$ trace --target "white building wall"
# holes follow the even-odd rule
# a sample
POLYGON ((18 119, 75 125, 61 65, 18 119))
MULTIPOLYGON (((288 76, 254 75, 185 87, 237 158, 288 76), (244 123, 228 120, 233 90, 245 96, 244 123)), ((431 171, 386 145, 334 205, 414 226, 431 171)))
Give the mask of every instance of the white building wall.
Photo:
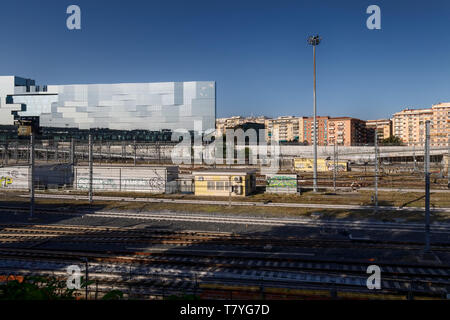
MULTIPOLYGON (((139 192, 162 193, 166 193, 168 188, 168 184, 173 183, 178 176, 178 170, 174 167, 115 167, 93 166, 93 189, 99 191, 120 191, 139 192)), ((74 181, 74 188, 81 190, 89 190, 89 168, 86 166, 77 166, 74 171, 75 176, 74 181)))

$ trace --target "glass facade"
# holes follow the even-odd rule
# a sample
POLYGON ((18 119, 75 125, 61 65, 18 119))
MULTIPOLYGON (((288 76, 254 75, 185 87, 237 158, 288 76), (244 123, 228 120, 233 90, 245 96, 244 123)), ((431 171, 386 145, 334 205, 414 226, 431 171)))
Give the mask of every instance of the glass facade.
POLYGON ((214 80, 193 82, 134 83, 69 85, 53 85, 46 87, 46 91, 38 91, 32 82, 30 90, 23 90, 22 83, 15 83, 14 92, 7 94, 8 99, 17 106, 25 106, 18 116, 39 116, 41 127, 90 129, 139 130, 146 130, 155 131, 168 130, 173 131, 179 129, 194 131, 215 129, 216 91, 214 80))

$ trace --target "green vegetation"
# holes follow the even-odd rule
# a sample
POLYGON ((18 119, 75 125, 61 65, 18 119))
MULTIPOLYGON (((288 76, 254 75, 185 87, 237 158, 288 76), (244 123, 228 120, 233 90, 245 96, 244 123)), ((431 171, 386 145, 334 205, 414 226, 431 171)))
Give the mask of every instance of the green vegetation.
POLYGON ((75 300, 77 296, 74 289, 68 289, 65 281, 60 281, 55 278, 33 277, 26 277, 20 282, 17 280, 9 281, 4 284, 0 285, 0 300, 75 300))
MULTIPOLYGON (((74 289, 68 289, 67 287, 66 280, 62 280, 52 277, 29 276, 19 280, 11 280, 1 284, 0 282, 0 300, 78 300, 85 295, 74 289)), ((112 290, 103 296, 102 300, 118 300, 123 299, 123 293, 118 290, 112 290)), ((94 282, 91 281, 86 282, 83 277, 81 277, 81 290, 94 282)))
POLYGON ((123 292, 122 292, 119 290, 113 290, 109 292, 102 297, 102 300, 122 300, 123 298, 123 292))
POLYGON ((387 138, 386 138, 381 141, 381 145, 390 146, 399 146, 403 145, 403 143, 399 137, 395 136, 391 136, 387 138))

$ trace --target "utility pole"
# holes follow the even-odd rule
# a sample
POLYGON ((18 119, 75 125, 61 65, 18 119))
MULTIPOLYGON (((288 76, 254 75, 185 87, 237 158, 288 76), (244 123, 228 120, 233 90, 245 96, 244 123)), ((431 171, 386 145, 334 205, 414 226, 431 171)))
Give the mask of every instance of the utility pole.
POLYGON ((7 141, 4 147, 4 152, 5 150, 4 157, 4 162, 7 166, 9 158, 9 148, 8 143, 7 141))
POLYGON ((85 264, 85 300, 88 300, 88 283, 89 279, 88 266, 88 258, 84 258, 85 264))
POLYGON ((314 149, 314 162, 313 185, 313 191, 316 192, 318 191, 317 184, 317 130, 316 107, 316 53, 316 46, 320 44, 321 39, 318 34, 315 36, 310 36, 308 39, 308 43, 313 46, 313 73, 314 73, 313 77, 314 81, 313 90, 314 103, 313 118, 313 131, 314 137, 313 141, 314 149))
POLYGON ((378 138, 378 134, 376 130, 375 131, 374 139, 375 153, 375 194, 374 198, 375 212, 379 211, 378 210, 378 144, 377 140, 378 138))
POLYGON ((447 171, 448 185, 448 189, 450 189, 450 135, 449 133, 448 140, 448 148, 447 165, 447 171))
POLYGON ((430 249, 430 175, 429 171, 430 165, 430 122, 428 119, 425 123, 426 129, 425 133, 426 135, 424 155, 424 160, 425 182, 425 252, 428 253, 430 249))
POLYGON ((333 169, 333 184, 334 192, 336 192, 336 178, 337 162, 336 155, 337 157, 336 150, 336 141, 333 146, 334 148, 334 155, 333 159, 334 164, 333 169))
POLYGON ((100 140, 99 145, 100 143, 99 152, 99 157, 98 155, 99 160, 99 162, 98 160, 100 166, 101 166, 102 160, 102 145, 103 147, 102 141, 102 137, 100 137, 100 140))
POLYGON ((134 166, 136 166, 137 151, 135 150, 137 149, 136 144, 136 139, 134 139, 134 146, 133 144, 134 148, 134 166))
POLYGON ((121 153, 122 153, 121 157, 122 157, 121 161, 123 162, 125 157, 126 151, 125 141, 122 141, 122 149, 121 153))
POLYGON ((90 132, 89 137, 89 147, 88 145, 89 155, 89 204, 92 204, 93 200, 93 148, 92 135, 90 132))
POLYGON ((229 206, 231 209, 231 197, 232 189, 231 178, 231 174, 229 177, 229 206))
POLYGON ((70 162, 72 166, 75 166, 75 143, 74 138, 71 138, 71 143, 70 158, 70 162))
POLYGON ((34 133, 32 129, 30 136, 30 153, 29 157, 30 165, 29 175, 30 195, 30 214, 29 219, 33 219, 34 214, 35 200, 34 177, 35 172, 34 168, 35 164, 34 149, 34 133))

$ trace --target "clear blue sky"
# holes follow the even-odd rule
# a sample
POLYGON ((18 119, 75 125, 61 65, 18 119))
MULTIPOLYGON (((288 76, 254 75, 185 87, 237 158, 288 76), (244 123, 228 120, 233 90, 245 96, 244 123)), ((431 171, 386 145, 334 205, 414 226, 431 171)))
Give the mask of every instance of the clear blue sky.
POLYGON ((126 1, 80 0, 5 1, 1 2, 0 35, 0 74, 34 78, 41 84, 140 82, 217 80, 217 116, 246 115, 312 115, 312 49, 306 41, 308 35, 318 33, 323 36, 323 41, 317 49, 318 111, 320 115, 357 117, 362 119, 385 118, 405 107, 426 107, 439 102, 450 101, 450 0, 415 1, 411 0, 308 1, 280 0, 273 1, 255 0, 130 0, 126 1), (66 7, 74 3, 81 7, 81 31, 71 31, 66 28, 66 7), (366 7, 374 3, 381 7, 381 30, 367 30, 366 25, 366 7))

